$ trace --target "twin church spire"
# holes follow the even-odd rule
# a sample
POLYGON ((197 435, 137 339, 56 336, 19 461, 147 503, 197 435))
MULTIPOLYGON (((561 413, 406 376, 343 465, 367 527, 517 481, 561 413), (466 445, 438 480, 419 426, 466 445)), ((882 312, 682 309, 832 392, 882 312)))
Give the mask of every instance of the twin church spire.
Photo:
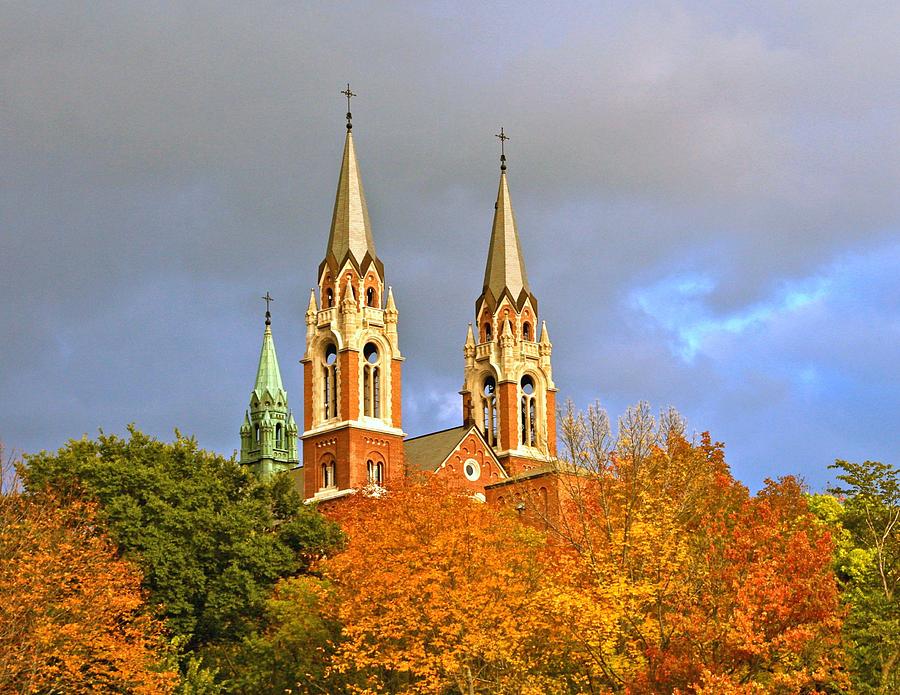
MULTIPOLYGON (((377 255, 353 137, 348 84, 347 129, 327 246, 318 270, 318 287, 311 292, 306 314, 306 349, 302 360, 304 376, 303 474, 305 497, 323 500, 338 497, 368 485, 381 485, 405 476, 401 393, 402 357, 398 340, 398 311, 381 262, 377 255)), ((501 172, 482 291, 476 302, 476 332, 470 326, 464 350, 466 365, 462 394, 465 424, 476 425, 510 473, 545 462, 555 455, 554 386, 550 372, 550 346, 546 331, 537 341, 537 302, 529 285, 507 182, 504 133, 501 129, 501 172)), ((267 304, 267 319, 256 382, 242 429, 241 462, 252 465, 264 474, 297 466, 297 426, 288 407, 274 348, 267 304)))
POLYGON ((326 255, 320 267, 320 274, 326 263, 333 269, 339 268, 349 261, 359 273, 364 273, 368 266, 374 264, 380 267, 381 263, 377 258, 365 196, 353 139, 352 130, 347 129, 326 255))

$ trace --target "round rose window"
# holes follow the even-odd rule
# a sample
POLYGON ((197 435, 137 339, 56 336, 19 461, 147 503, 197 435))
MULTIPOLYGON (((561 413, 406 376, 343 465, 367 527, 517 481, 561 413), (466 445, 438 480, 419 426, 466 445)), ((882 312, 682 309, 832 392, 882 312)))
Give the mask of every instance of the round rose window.
POLYGON ((470 458, 465 461, 464 466, 464 472, 467 478, 471 481, 475 481, 479 479, 480 475, 480 466, 476 460, 470 458))

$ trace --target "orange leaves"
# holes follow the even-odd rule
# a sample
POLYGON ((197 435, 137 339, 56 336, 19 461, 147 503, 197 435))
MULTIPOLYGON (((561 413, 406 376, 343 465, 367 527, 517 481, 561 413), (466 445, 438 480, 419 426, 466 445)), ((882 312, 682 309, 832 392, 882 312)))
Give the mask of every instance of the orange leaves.
POLYGON ((0 594, 5 598, 0 604, 0 689, 4 692, 68 692, 125 691, 150 694, 171 692, 177 681, 176 674, 166 671, 158 662, 162 638, 161 625, 145 614, 139 572, 130 564, 117 558, 112 544, 96 531, 93 507, 82 502, 59 506, 53 499, 9 494, 0 496, 0 594))
POLYGON ((424 486, 412 485, 392 491, 383 499, 356 499, 344 510, 343 527, 349 539, 346 551, 326 562, 322 568, 337 588, 341 599, 335 608, 344 627, 344 639, 335 657, 336 670, 365 674, 361 691, 436 692, 459 687, 466 693, 470 681, 475 692, 552 692, 544 677, 554 640, 545 607, 552 594, 541 560, 542 537, 510 517, 447 488, 435 480, 424 486))

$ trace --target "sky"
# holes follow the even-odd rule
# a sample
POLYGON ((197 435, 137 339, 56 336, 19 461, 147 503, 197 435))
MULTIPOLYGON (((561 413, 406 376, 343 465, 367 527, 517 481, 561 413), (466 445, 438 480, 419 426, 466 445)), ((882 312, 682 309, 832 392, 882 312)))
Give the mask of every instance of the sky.
POLYGON ((413 436, 461 423, 462 344, 481 289, 499 171, 497 131, 505 127, 511 193, 530 282, 554 345, 553 369, 560 396, 582 407, 598 399, 614 418, 639 401, 680 410, 692 430, 723 441, 734 474, 754 490, 768 477, 798 474, 816 491, 833 481, 833 459, 897 461, 900 447, 900 8, 897 2, 732 2, 420 3, 143 2, 0 3, 0 350, 0 441, 20 452, 59 448, 69 437, 124 431, 127 422, 165 439, 176 429, 229 456, 239 445, 239 426, 252 389, 263 328, 263 293, 271 291, 275 343, 291 405, 300 411, 305 308, 328 235, 344 135, 344 85, 353 84, 354 135, 377 248, 396 298, 404 363, 404 430, 413 436))

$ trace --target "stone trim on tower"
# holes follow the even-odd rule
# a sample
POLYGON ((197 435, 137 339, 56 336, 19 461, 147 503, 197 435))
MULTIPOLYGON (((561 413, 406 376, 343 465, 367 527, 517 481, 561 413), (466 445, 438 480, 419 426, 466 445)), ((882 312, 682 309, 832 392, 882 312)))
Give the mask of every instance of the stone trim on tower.
POLYGON ((476 425, 510 475, 551 462, 556 456, 555 385, 553 381, 551 362, 552 346, 544 323, 538 338, 538 305, 529 285, 508 185, 504 157, 497 197, 482 292, 475 303, 475 324, 468 327, 464 349, 463 423, 476 425))
POLYGON ((385 288, 383 265, 376 254, 352 133, 349 128, 346 137, 330 233, 325 258, 319 266, 319 296, 312 290, 306 314, 306 350, 302 361, 304 373, 304 431, 302 436, 304 459, 304 496, 308 499, 330 499, 347 490, 360 488, 371 482, 383 483, 405 475, 402 444, 401 381, 403 356, 400 352, 397 327, 399 315, 391 288, 385 288))

